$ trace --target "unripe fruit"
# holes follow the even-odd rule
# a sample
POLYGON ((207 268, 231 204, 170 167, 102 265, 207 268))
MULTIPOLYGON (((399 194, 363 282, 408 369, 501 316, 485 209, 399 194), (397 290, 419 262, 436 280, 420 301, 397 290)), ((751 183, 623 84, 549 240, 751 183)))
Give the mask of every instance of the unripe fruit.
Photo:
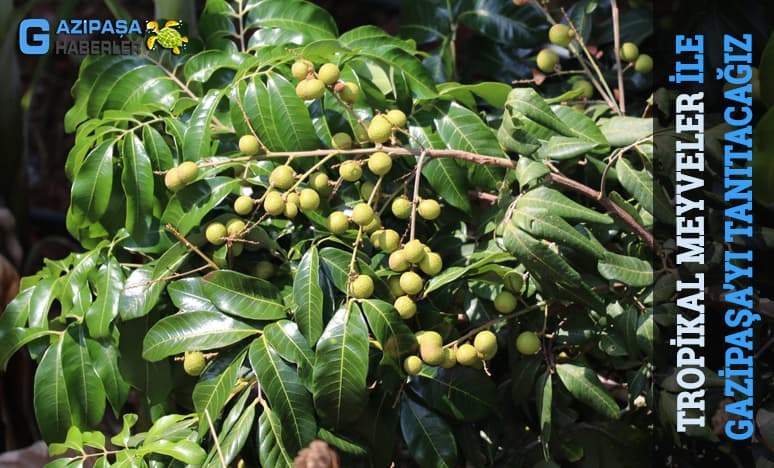
POLYGON ((413 264, 417 264, 425 257, 426 253, 424 249, 424 244, 420 241, 416 239, 410 241, 404 245, 403 249, 406 260, 413 264))
POLYGON ((406 260, 404 250, 396 250, 390 254, 388 262, 390 269, 396 272, 403 272, 407 270, 411 264, 406 260))
POLYGON ((299 60, 294 63, 291 68, 291 72, 294 78, 298 80, 304 80, 307 76, 309 71, 309 67, 307 62, 299 60))
POLYGON ((456 358, 458 363, 465 366, 473 367, 478 365, 480 361, 476 349, 472 345, 465 343, 457 348, 456 353, 456 358))
POLYGON ((309 177, 309 185, 313 188, 319 193, 323 193, 327 191, 329 187, 329 178, 326 173, 320 172, 316 172, 309 177))
POLYGON ((234 203, 234 210, 237 214, 242 215, 246 215, 252 212, 254 206, 254 202, 252 198, 244 195, 237 198, 234 203))
POLYGON ((230 237, 234 237, 236 236, 245 229, 246 225, 244 221, 235 217, 234 219, 230 220, 226 225, 227 232, 230 237))
POLYGON ((238 242, 234 242, 236 243, 232 243, 228 250, 229 254, 235 257, 240 255, 244 249, 244 243, 238 242))
POLYGON ((494 306, 497 311, 502 314, 509 314, 514 311, 517 305, 517 300, 515 296, 509 291, 503 290, 495 297, 494 302, 494 306))
POLYGON ((224 237, 228 236, 226 226, 219 222, 213 222, 208 225, 205 231, 205 236, 208 241, 209 242, 214 245, 222 245, 225 241, 224 237))
POLYGON ((582 91, 580 97, 588 99, 592 97, 594 92, 593 87, 591 83, 585 80, 577 80, 573 85, 572 89, 581 89, 582 91))
POLYGON ((377 115, 372 120, 368 128, 368 135, 370 140, 375 143, 382 143, 388 140, 392 133, 392 125, 383 115, 377 115))
POLYGON ((333 148, 338 149, 347 150, 352 148, 352 140, 351 136, 342 132, 340 132, 333 135, 332 140, 332 144, 333 148))
POLYGON ((503 283, 506 288, 512 292, 520 295, 523 284, 523 279, 521 274, 515 271, 512 271, 505 274, 503 278, 503 283))
POLYGON ((412 355, 407 357, 404 361, 403 366, 404 371, 409 375, 413 376, 418 374, 421 370, 423 363, 421 359, 418 356, 412 355))
POLYGON ((445 357, 445 353, 442 347, 426 343, 422 343, 420 346, 420 355, 423 361, 429 365, 437 366, 443 361, 445 357))
POLYGON ((372 222, 374 218, 374 213, 372 208, 367 204, 363 203, 359 203, 353 208, 352 217, 353 221, 360 226, 365 226, 372 222))
POLYGON ((345 233, 348 228, 349 221, 346 215, 342 212, 335 211, 330 214, 328 220, 328 227, 330 231, 334 234, 339 235, 345 233))
POLYGON ((280 193, 276 191, 272 191, 265 195, 263 204, 266 212, 272 216, 276 216, 283 213, 285 209, 285 204, 280 193))
POLYGON ((381 249, 383 238, 384 230, 380 229, 371 234, 370 239, 370 240, 372 244, 375 248, 381 249))
POLYGON ((497 339, 495 334, 489 330, 485 330, 480 332, 475 336, 473 345, 476 350, 484 360, 489 360, 497 353, 497 339))
POLYGON ((346 82, 344 89, 340 92, 341 99, 350 104, 354 104, 358 100, 360 96, 360 92, 359 88, 357 84, 353 82, 346 82))
POLYGON ((443 267, 443 263, 440 255, 434 252, 428 252, 425 256, 419 263, 420 269, 426 274, 431 277, 437 275, 441 271, 443 267))
POLYGON ((241 152, 247 155, 254 155, 258 153, 260 149, 260 144, 258 140, 255 136, 249 134, 241 136, 238 143, 239 149, 241 152))
POLYGON ((422 290, 423 286, 423 281, 421 277, 417 274, 411 271, 407 271, 402 274, 400 278, 400 285, 403 290, 406 294, 413 295, 417 294, 422 290))
POLYGON ((345 83, 341 81, 337 81, 333 86, 333 91, 336 93, 341 93, 346 87, 345 83))
POLYGON ((649 55, 645 54, 640 54, 635 63, 634 68, 638 73, 645 74, 649 73, 653 68, 653 59, 649 55))
POLYGON ((318 193, 314 190, 310 188, 306 188, 301 191, 299 197, 300 201, 299 205, 302 211, 306 212, 316 210, 319 206, 320 202, 320 198, 318 193))
POLYGON ((370 124, 370 120, 365 120, 362 125, 356 123, 353 127, 353 131, 354 139, 360 144, 365 144, 369 142, 368 134, 367 133, 367 129, 370 124))
POLYGON ((399 297, 404 295, 403 291, 400 287, 399 276, 393 276, 388 279, 388 284, 390 292, 394 297, 399 297))
POLYGON ((402 319, 406 320, 411 318, 415 315, 417 311, 417 307, 415 302, 409 297, 404 295, 397 298, 394 302, 394 307, 402 319))
POLYGON ((296 87, 296 93, 298 97, 304 100, 308 100, 317 99, 323 96, 325 91, 325 84, 321 80, 312 78, 314 79, 305 79, 299 82, 296 87))
POLYGON ((620 51, 620 58, 627 62, 633 62, 638 59, 639 54, 639 50, 636 44, 629 42, 622 44, 620 51))
POLYGON ((362 170, 360 166, 357 162, 353 161, 346 161, 339 166, 339 173, 343 180, 350 182, 354 182, 360 179, 362 175, 362 170))
POLYGON ((536 62, 538 69, 546 73, 553 72, 555 67, 559 62, 559 58, 555 52, 549 49, 542 49, 537 56, 536 62))
MULTIPOLYGON (((366 181, 361 183, 360 189, 360 193, 363 200, 367 201, 371 199, 372 194, 375 188, 375 184, 370 181, 366 181)), ((378 199, 379 193, 380 192, 376 191, 378 192, 373 196, 378 199)))
POLYGON ((180 190, 186 186, 180 179, 177 172, 176 168, 172 168, 166 172, 164 180, 166 187, 171 191, 176 192, 180 190))
POLYGON ((294 183, 295 171, 289 166, 283 165, 275 168, 271 173, 269 177, 269 182, 275 187, 282 190, 285 190, 291 187, 294 183))
POLYGON ((521 354, 528 355, 532 355, 536 353, 541 347, 541 343, 539 337, 533 332, 529 331, 525 331, 520 334, 517 338, 516 345, 517 349, 521 354))
POLYGON ((450 348, 445 348, 444 351, 445 355, 444 356, 444 360, 441 362, 440 367, 448 369, 454 367, 457 363, 456 354, 454 350, 450 348))
POLYGON ((399 248, 400 236, 397 232, 391 229, 388 229, 383 231, 380 248, 386 253, 393 253, 399 248))
POLYGON ((295 204, 297 207, 300 203, 300 198, 297 192, 289 192, 284 195, 284 197, 286 204, 295 204))
POLYGON ((365 299, 370 297, 373 293, 374 289, 374 285, 373 281, 370 276, 364 275, 358 275, 352 282, 350 285, 349 290, 351 296, 358 299, 365 299))
POLYGON ((275 268, 274 264, 268 261, 262 260, 257 263, 253 269, 253 275, 263 280, 268 280, 273 276, 275 272, 275 268))
POLYGON ((183 366, 185 371, 188 375, 196 377, 200 375, 203 371, 206 365, 206 361, 204 356, 201 351, 194 351, 192 352, 186 352, 184 356, 183 366))
POLYGON ((406 198, 404 195, 393 200, 391 207, 392 214, 400 219, 407 219, 411 216, 412 205, 411 201, 406 198))
POLYGON ((567 25, 561 24, 554 24, 549 30, 549 39, 551 43, 564 47, 566 47, 570 43, 572 36, 572 31, 567 25))
POLYGON ((297 215, 299 211, 299 206, 295 203, 286 201, 284 205, 284 209, 282 214, 289 219, 294 219, 297 215))
POLYGON ((370 234, 375 231, 381 228, 381 220, 377 214, 374 214, 373 218, 372 218, 371 222, 364 226, 363 225, 363 229, 365 233, 370 234))
POLYGON ((443 339, 441 335, 437 332, 433 331, 420 331, 415 334, 417 341, 418 345, 427 344, 439 347, 443 346, 443 339))
POLYGON ((419 203, 418 208, 418 212, 421 217, 427 220, 434 220, 438 218, 441 212, 441 208, 439 204, 436 200, 430 199, 424 199, 419 203))
POLYGON ((376 175, 379 176, 387 174, 392 168, 392 160, 390 156, 383 152, 379 151, 374 153, 369 157, 368 162, 368 167, 371 172, 376 175))
POLYGON ((331 85, 338 81, 340 75, 340 71, 337 65, 330 63, 326 63, 319 68, 317 74, 320 80, 327 85, 331 85))
POLYGON ((193 181, 197 178, 199 170, 197 164, 191 161, 186 161, 177 166, 177 173, 178 177, 182 183, 186 185, 193 181))
POLYGON ((405 127, 407 119, 405 113, 398 109, 394 109, 387 112, 385 118, 396 127, 401 128, 405 127))

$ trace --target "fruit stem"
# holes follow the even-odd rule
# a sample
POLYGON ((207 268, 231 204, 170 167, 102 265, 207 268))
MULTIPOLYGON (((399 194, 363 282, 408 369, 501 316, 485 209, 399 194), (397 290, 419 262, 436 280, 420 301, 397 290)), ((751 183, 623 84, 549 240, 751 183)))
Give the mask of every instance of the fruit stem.
POLYGON ((362 237, 364 230, 362 226, 359 226, 357 235, 355 240, 353 244, 353 251, 350 262, 348 268, 348 277, 346 287, 346 296, 345 301, 348 305, 350 298, 350 286, 354 276, 355 276, 355 265, 357 257, 359 246, 362 240, 362 237))
POLYGON ((210 267, 216 271, 221 269, 212 260, 199 249, 178 232, 173 226, 172 224, 168 224, 164 227, 169 231, 181 242, 187 247, 193 251, 203 259, 210 267))
POLYGON ((419 189, 422 168, 425 156, 427 155, 427 151, 422 151, 420 155, 419 159, 415 168, 415 175, 412 202, 412 209, 410 219, 410 240, 414 240, 415 236, 416 214, 418 205, 419 189))
POLYGON ((455 340, 450 342, 443 346, 445 348, 450 348, 466 341, 480 331, 488 329, 495 323, 502 322, 516 318, 543 307, 548 307, 549 303, 544 301, 542 301, 533 305, 505 316, 498 317, 490 320, 472 329, 455 340))
POLYGON ((303 174, 299 178, 286 192, 291 192, 295 190, 299 185, 328 161, 338 155, 337 151, 333 151, 329 154, 323 158, 319 161, 303 174))
POLYGON ((617 72, 619 107, 622 114, 625 114, 625 101, 624 92, 623 71, 621 66, 620 49, 620 35, 619 12, 617 0, 611 0, 612 19, 613 23, 614 49, 617 72))

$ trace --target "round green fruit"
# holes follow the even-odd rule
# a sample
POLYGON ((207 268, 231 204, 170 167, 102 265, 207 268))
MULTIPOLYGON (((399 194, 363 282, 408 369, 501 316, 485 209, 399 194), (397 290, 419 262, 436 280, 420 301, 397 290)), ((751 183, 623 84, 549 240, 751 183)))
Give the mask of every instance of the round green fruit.
POLYGON ((176 192, 182 189, 186 186, 179 178, 177 170, 173 167, 166 172, 164 180, 166 186, 171 192, 176 192))
POLYGON ((246 244, 239 242, 234 242, 236 243, 232 243, 228 250, 229 254, 233 257, 239 256, 243 251, 244 249, 244 245, 246 244))
POLYGON ((421 277, 417 274, 411 271, 407 271, 402 274, 400 278, 400 285, 404 292, 409 295, 414 295, 418 293, 422 290, 423 286, 423 281, 421 277))
POLYGON ((346 82, 343 89, 340 94, 341 98, 346 102, 350 104, 356 103, 360 96, 360 92, 359 88, 357 84, 353 82, 346 82))
POLYGON ((392 160, 390 156, 383 152, 379 151, 374 153, 369 157, 368 162, 368 167, 371 172, 377 176, 381 176, 387 174, 391 170, 392 166, 392 160))
POLYGON ((194 351, 190 352, 185 352, 183 364, 184 370, 188 375, 195 377, 201 375, 206 365, 206 359, 201 351, 194 351))
POLYGON ((272 191, 267 193, 264 199, 263 205, 266 212, 272 216, 276 216, 282 214, 285 210, 285 203, 280 193, 276 191, 272 191))
POLYGON ((391 207, 392 214, 400 219, 407 219, 410 217, 412 209, 412 203, 404 195, 393 200, 391 207))
POLYGON ((317 99, 323 96, 325 91, 325 84, 321 80, 312 78, 313 79, 305 79, 299 82, 296 87, 296 93, 298 97, 304 100, 310 100, 317 99))
POLYGON ((445 355, 444 356, 444 360, 441 362, 440 367, 448 369, 453 367, 457 364, 456 353, 453 349, 449 348, 445 348, 444 351, 445 355))
POLYGON ((333 234, 340 235, 346 232, 348 228, 349 221, 347 216, 343 212, 335 211, 329 215, 328 220, 328 228, 333 234))
POLYGON ((399 276, 391 276, 388 281, 388 285, 391 295, 397 298, 404 295, 403 291, 400 287, 399 276))
POLYGON ((284 208, 282 215, 289 219, 294 219, 297 215, 299 211, 299 207, 296 203, 290 202, 285 202, 284 208))
POLYGON ((399 247, 400 239, 400 235, 395 230, 387 229, 383 231, 381 238, 381 243, 380 248, 386 253, 392 253, 396 251, 399 247))
POLYGON ((553 72, 555 67, 559 62, 559 58, 557 54, 553 51, 549 49, 542 49, 538 54, 536 60, 537 68, 546 73, 553 72))
POLYGON ((438 218, 441 212, 441 208, 439 204, 436 200, 430 199, 424 199, 419 203, 418 208, 418 212, 421 217, 427 220, 434 220, 438 218))
POLYGON ((338 149, 345 150, 351 149, 353 144, 351 136, 346 133, 340 132, 333 135, 332 140, 332 145, 334 149, 338 149))
POLYGON ((593 87, 591 83, 585 80, 578 80, 573 84, 572 89, 579 89, 582 91, 580 97, 588 99, 592 97, 594 92, 593 87))
POLYGON ((466 343, 457 348, 456 353, 456 359, 459 364, 470 367, 476 367, 480 362, 477 351, 473 345, 466 343))
POLYGON ((275 272, 275 268, 274 264, 266 260, 262 260, 257 263, 253 269, 253 275, 263 280, 269 280, 273 276, 275 272))
POLYGON ((318 193, 314 190, 310 188, 306 188, 301 191, 299 195, 300 207, 303 212, 314 211, 319 207, 320 203, 320 198, 318 193))
POLYGON ((323 83, 327 85, 331 85, 338 81, 340 75, 340 71, 338 66, 334 64, 330 63, 326 63, 320 67, 317 73, 318 77, 323 83))
POLYGON ((233 208, 235 212, 240 215, 246 215, 253 211, 254 203, 253 199, 249 196, 244 195, 239 197, 235 200, 233 208))
POLYGON ((353 208, 352 215, 352 220, 360 226, 365 226, 370 224, 374 219, 374 213, 372 208, 368 204, 364 203, 359 203, 353 208))
POLYGON ((388 111, 385 118, 396 127, 401 128, 405 127, 407 119, 405 113, 400 110, 395 109, 388 111))
POLYGON ((421 370, 423 363, 421 359, 418 356, 412 355, 406 358, 403 363, 403 368, 405 372, 409 375, 413 376, 418 374, 421 370))
POLYGON ((291 75, 298 80, 303 80, 307 77, 309 70, 309 64, 305 61, 299 60, 294 63, 291 68, 291 75))
POLYGON ((329 188, 329 178, 326 173, 320 172, 316 172, 309 176, 309 185, 313 188, 319 193, 325 193, 329 188))
POLYGON ((523 286, 523 278, 521 274, 516 271, 512 271, 505 274, 503 278, 503 283, 506 288, 513 293, 520 294, 523 286))
POLYGON ((363 226, 363 229, 365 233, 370 234, 377 230, 382 226, 380 217, 376 214, 374 214, 373 218, 370 223, 366 224, 368 225, 363 226))
POLYGON ((397 272, 403 272, 407 270, 411 264, 406 260, 404 251, 402 250, 397 250, 391 253, 388 259, 388 263, 391 270, 397 272))
POLYGON ((419 266, 422 271, 429 276, 434 276, 438 274, 442 270, 443 266, 443 262, 439 254, 433 252, 425 253, 425 257, 419 262, 419 266))
POLYGON ((182 183, 186 185, 193 181, 197 178, 199 170, 197 164, 191 161, 186 161, 177 166, 177 171, 178 177, 182 183))
POLYGON ((240 137, 238 144, 239 149, 243 154, 248 155, 253 155, 257 154, 260 150, 260 144, 258 140, 255 136, 247 134, 240 137))
POLYGON ((443 339, 441 335, 437 332, 433 331, 423 331, 416 332, 415 336, 419 345, 426 344, 439 347, 443 346, 443 339))
POLYGON ((279 189, 284 190, 289 189, 294 184, 295 172, 290 166, 284 165, 275 168, 270 174, 269 179, 270 184, 279 189))
POLYGON ((230 237, 235 237, 245 229, 246 224, 242 219, 234 218, 226 223, 226 228, 227 232, 230 237))
POLYGON ((426 253, 424 248, 424 244, 420 241, 415 239, 406 243, 403 248, 404 253, 406 260, 413 264, 418 264, 425 257, 426 253))
POLYGON ((632 62, 636 61, 639 55, 639 50, 637 45, 630 42, 626 42, 621 46, 620 53, 620 58, 627 62, 632 62))
POLYGON ((408 296, 403 295, 397 298, 394 302, 394 307, 402 319, 406 320, 411 318, 415 315, 417 311, 417 307, 415 302, 408 296))
POLYGON ((360 179, 362 175, 362 169, 359 164, 355 161, 346 161, 339 166, 339 173, 343 180, 350 182, 354 182, 360 179))
POLYGON ((554 24, 549 30, 549 38, 550 42, 554 44, 559 46, 566 47, 571 42, 572 36, 572 31, 567 25, 563 24, 554 24))
POLYGON ((422 343, 420 346, 420 355, 422 359, 425 363, 429 365, 436 366, 443 362, 445 357, 445 353, 442 347, 427 343, 422 343))
MULTIPOLYGON (((366 201, 370 200, 375 188, 375 184, 370 181, 366 181, 361 183, 360 192, 362 199, 366 201)), ((379 195, 378 190, 377 193, 373 195, 377 199, 379 195)))
POLYGON ((364 275, 358 275, 352 282, 350 285, 349 290, 351 296, 358 299, 366 299, 370 297, 373 293, 374 289, 374 285, 373 281, 370 276, 364 275))
POLYGON ((368 135, 370 140, 375 143, 382 143, 388 140, 392 133, 392 124, 382 115, 375 115, 368 127, 368 135))
POLYGON ((477 352, 480 353, 480 357, 485 360, 491 359, 497 353, 497 338, 495 334, 489 330, 485 330, 480 332, 475 336, 473 345, 477 352))
POLYGON ((214 245, 221 245, 226 242, 224 238, 228 235, 227 231, 226 226, 219 222, 213 222, 208 225, 205 231, 205 236, 208 241, 209 242, 214 245))
POLYGON ((520 334, 517 338, 516 345, 517 349, 521 354, 528 355, 533 355, 539 350, 541 346, 541 342, 538 336, 533 332, 529 331, 525 331, 520 334))
POLYGON ((517 299, 510 291, 503 290, 495 297, 494 302, 494 306, 497 311, 502 314, 508 314, 512 313, 515 309, 517 305, 517 299))
POLYGON ((634 66, 635 71, 642 74, 646 74, 652 71, 653 67, 653 61, 652 57, 647 54, 641 54, 636 60, 634 66))

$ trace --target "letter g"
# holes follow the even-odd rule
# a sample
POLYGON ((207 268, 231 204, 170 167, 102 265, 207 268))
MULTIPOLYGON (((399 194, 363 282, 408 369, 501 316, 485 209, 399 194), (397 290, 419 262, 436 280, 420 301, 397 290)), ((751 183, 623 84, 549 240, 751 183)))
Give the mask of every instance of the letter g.
POLYGON ((19 46, 22 53, 26 55, 42 55, 48 52, 50 47, 50 38, 48 33, 50 29, 48 21, 40 18, 28 18, 21 21, 19 29, 19 46))

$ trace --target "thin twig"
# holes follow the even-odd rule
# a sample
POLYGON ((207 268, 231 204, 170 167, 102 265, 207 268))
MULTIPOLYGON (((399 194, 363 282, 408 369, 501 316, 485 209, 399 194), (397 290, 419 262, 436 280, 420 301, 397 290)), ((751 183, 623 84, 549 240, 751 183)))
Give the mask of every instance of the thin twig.
POLYGON ((423 151, 420 155, 415 171, 414 185, 413 189, 412 208, 410 219, 410 240, 415 240, 415 232, 416 216, 418 201, 422 167, 427 152, 423 151))
POLYGON ((620 47, 620 35, 619 12, 617 0, 611 0, 611 4, 613 23, 614 44, 614 48, 617 72, 619 99, 619 107, 622 114, 625 114, 625 101, 624 92, 623 71, 621 66, 620 47))
POLYGON ((446 348, 451 348, 465 341, 473 336, 480 331, 490 328, 493 324, 513 319, 548 305, 547 301, 538 303, 507 315, 497 317, 486 322, 470 330, 457 339, 448 343, 442 347, 446 348))
POLYGON ((218 455, 222 467, 225 468, 228 466, 225 461, 215 429, 209 413, 208 409, 205 408, 204 412, 207 419, 208 424, 218 455))
POLYGON ((166 229, 172 233, 176 238, 202 258, 209 266, 215 270, 220 270, 217 264, 216 264, 207 256, 199 249, 178 232, 171 224, 166 224, 166 229))

